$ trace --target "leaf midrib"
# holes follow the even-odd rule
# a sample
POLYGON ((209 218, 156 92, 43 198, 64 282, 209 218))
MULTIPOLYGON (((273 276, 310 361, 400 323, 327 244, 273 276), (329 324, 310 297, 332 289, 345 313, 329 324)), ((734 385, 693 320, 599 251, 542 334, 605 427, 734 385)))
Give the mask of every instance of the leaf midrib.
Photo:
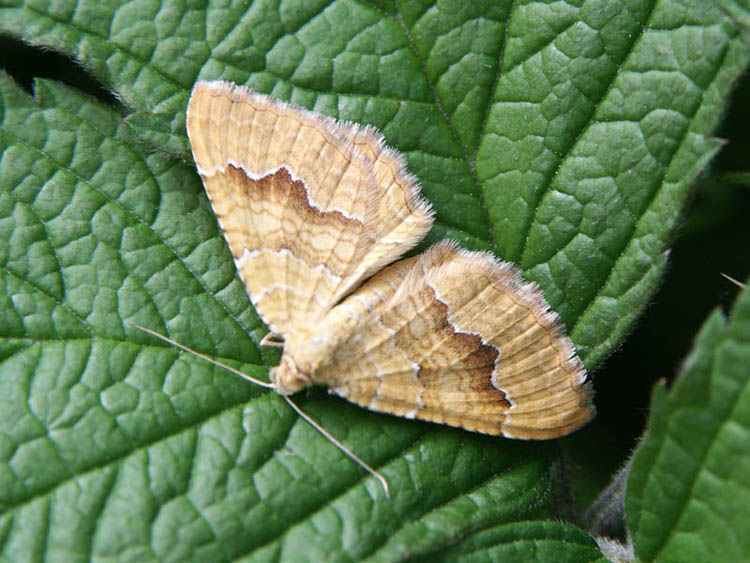
MULTIPOLYGON (((563 153, 559 155, 557 164, 546 177, 537 193, 533 206, 533 212, 529 214, 524 226, 522 238, 523 242, 516 258, 524 270, 529 270, 539 264, 530 263, 526 256, 531 230, 537 218, 542 201, 551 190, 552 186, 560 171, 582 138, 589 130, 592 125, 596 123, 595 117, 600 107, 607 99, 617 81, 623 67, 632 55, 637 45, 642 39, 649 25, 659 0, 654 0, 641 25, 639 33, 634 37, 628 48, 624 50, 620 61, 613 64, 613 72, 609 78, 607 87, 602 89, 600 98, 592 105, 587 117, 582 123, 580 129, 576 134, 563 153)), ((656 188, 655 193, 660 191, 656 188)), ((595 299, 590 300, 591 304, 595 299)))
MULTIPOLYGON (((709 458, 710 453, 717 447, 717 437, 729 423, 734 422, 737 409, 741 406, 740 401, 746 391, 750 386, 750 379, 748 379, 741 388, 737 389, 731 405, 727 405, 725 412, 727 416, 711 431, 710 446, 704 449, 697 461, 697 467, 690 477, 690 482, 686 494, 677 499, 677 512, 670 512, 675 515, 670 518, 672 524, 668 526, 668 532, 651 560, 658 561, 661 553, 668 547, 671 540, 680 528, 680 524, 690 503, 694 500, 694 491, 700 478, 705 470, 706 462, 709 458)), ((717 366, 724 346, 737 341, 729 333, 732 327, 724 326, 727 332, 716 346, 711 363, 710 372, 712 377, 719 372, 717 366)), ((648 484, 651 485, 654 473, 653 468, 662 464, 659 460, 665 455, 663 447, 649 474, 648 484)), ((670 419, 665 430, 664 440, 672 440, 670 426, 674 423, 670 419)), ((652 487, 646 486, 644 491, 652 487)), ((662 513, 663 517, 669 517, 662 513)), ((744 343, 750 346, 749 342, 744 343)))
POLYGON ((664 187, 665 181, 674 160, 680 152, 687 138, 693 131, 692 126, 703 104, 706 94, 719 75, 730 49, 732 42, 736 37, 736 33, 725 44, 719 61, 715 67, 714 72, 706 87, 701 89, 701 94, 685 126, 684 130, 671 155, 668 162, 663 166, 663 170, 657 186, 644 206, 637 221, 633 225, 609 271, 596 291, 583 310, 572 319, 570 333, 572 334, 578 327, 580 322, 592 308, 614 274, 618 272, 618 265, 625 255, 644 218, 664 187))

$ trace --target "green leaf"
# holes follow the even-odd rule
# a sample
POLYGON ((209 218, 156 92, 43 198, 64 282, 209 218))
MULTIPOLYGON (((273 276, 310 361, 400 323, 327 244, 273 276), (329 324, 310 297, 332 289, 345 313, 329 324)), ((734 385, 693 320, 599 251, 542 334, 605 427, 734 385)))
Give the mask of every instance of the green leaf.
POLYGON ((333 553, 342 558, 377 557, 378 551, 433 551, 490 525, 551 515, 552 450, 546 445, 511 442, 375 415, 314 392, 302 400, 303 407, 385 473, 396 495, 384 503, 381 487, 304 423, 277 397, 156 342, 128 325, 134 323, 158 327, 162 332, 260 377, 277 357, 263 357, 256 344, 263 331, 246 298, 195 173, 187 166, 128 144, 118 115, 71 90, 51 82, 37 81, 33 101, 4 77, 0 83, 2 114, 0 176, 1 339, 0 356, 0 537, 9 559, 21 560, 45 538, 49 558, 92 557, 222 560, 251 555, 260 558, 307 553, 314 559, 333 553), (430 534, 417 550, 413 537, 426 529, 430 534))
POLYGON ((717 310, 707 320, 677 380, 669 392, 661 385, 655 387, 647 432, 635 455, 627 489, 626 514, 638 558, 642 561, 700 561, 731 562, 745 560, 750 552, 750 540, 746 533, 750 512, 750 360, 750 288, 740 294, 729 321, 717 310))
POLYGON ((279 357, 256 346, 265 329, 250 306, 194 170, 164 153, 184 154, 184 106, 196 79, 229 79, 320 112, 377 126, 405 156, 439 214, 430 241, 447 236, 518 262, 561 314, 590 368, 618 345, 659 282, 671 231, 693 178, 719 145, 710 137, 734 79, 746 65, 748 55, 734 17, 703 1, 437 2, 262 0, 224 4, 143 0, 133 2, 0 0, 0 31, 67 54, 84 64, 134 112, 127 118, 53 82, 37 82, 34 101, 4 78, 0 83, 0 490, 0 545, 6 559, 264 560, 429 558, 446 552, 458 557, 544 559, 551 553, 585 561, 596 557, 592 542, 570 527, 539 520, 556 516, 558 449, 555 445, 511 442, 373 414, 312 391, 299 400, 304 408, 388 478, 395 497, 385 501, 379 486, 294 415, 281 400, 155 341, 129 326, 138 322, 260 377, 279 357))
POLYGON ((740 27, 743 11, 738 5, 700 0, 657 0, 541 2, 390 2, 262 0, 217 7, 199 2, 188 6, 181 2, 70 0, 50 4, 27 0, 2 0, 0 29, 35 44, 67 52, 88 67, 133 110, 173 116, 173 130, 181 132, 188 91, 196 79, 225 78, 340 118, 375 124, 408 158, 410 169, 419 177, 439 216, 433 239, 450 235, 468 246, 491 248, 504 258, 520 263, 529 278, 539 283, 567 325, 588 366, 594 367, 623 339, 658 284, 666 262, 665 250, 694 175, 719 147, 709 136, 717 122, 731 83, 747 63, 748 53, 740 27))
POLYGON ((433 562, 446 562, 461 563, 501 561, 505 563, 536 561, 551 561, 562 563, 606 562, 590 537, 572 526, 556 522, 520 522, 510 525, 497 526, 478 533, 468 540, 447 550, 416 559, 433 562))

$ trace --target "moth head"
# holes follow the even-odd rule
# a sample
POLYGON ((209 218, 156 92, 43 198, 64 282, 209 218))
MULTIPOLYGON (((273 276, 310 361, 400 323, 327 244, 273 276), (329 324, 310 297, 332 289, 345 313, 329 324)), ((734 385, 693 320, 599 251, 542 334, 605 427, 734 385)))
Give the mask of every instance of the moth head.
POLYGON ((290 395, 312 384, 310 376, 298 367, 290 355, 284 354, 279 365, 271 370, 271 378, 280 394, 290 395))

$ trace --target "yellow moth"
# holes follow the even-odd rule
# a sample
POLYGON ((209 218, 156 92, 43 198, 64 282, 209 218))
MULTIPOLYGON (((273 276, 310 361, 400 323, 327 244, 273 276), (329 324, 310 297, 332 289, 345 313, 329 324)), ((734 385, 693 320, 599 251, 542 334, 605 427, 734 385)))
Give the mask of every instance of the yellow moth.
MULTIPOLYGON (((271 331, 264 344, 284 346, 280 365, 272 369, 270 386, 286 397, 310 385, 326 385, 330 391, 370 410, 440 423, 488 434, 530 439, 558 438, 575 430, 593 417, 591 384, 570 340, 563 334, 558 320, 535 285, 525 282, 514 267, 485 253, 467 251, 450 242, 439 243, 413 258, 400 259, 422 239, 434 223, 432 211, 399 153, 387 147, 377 130, 327 118, 225 82, 197 82, 188 106, 187 127, 196 166, 252 303, 271 331)), ((374 471, 339 444, 350 456, 374 471)))

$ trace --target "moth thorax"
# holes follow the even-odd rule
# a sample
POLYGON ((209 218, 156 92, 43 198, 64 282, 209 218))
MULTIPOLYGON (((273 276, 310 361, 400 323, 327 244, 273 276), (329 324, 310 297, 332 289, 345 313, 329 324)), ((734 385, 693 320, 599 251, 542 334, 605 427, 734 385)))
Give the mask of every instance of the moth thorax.
POLYGON ((286 395, 293 394, 302 389, 313 384, 309 374, 302 371, 299 368, 289 355, 285 353, 282 357, 280 364, 271 370, 271 377, 279 393, 286 395))
POLYGON ((273 370, 271 375, 280 393, 291 394, 315 383, 325 383, 317 380, 318 371, 332 356, 336 342, 326 330, 316 327, 315 332, 298 331, 285 339, 283 355, 279 366, 273 370))

